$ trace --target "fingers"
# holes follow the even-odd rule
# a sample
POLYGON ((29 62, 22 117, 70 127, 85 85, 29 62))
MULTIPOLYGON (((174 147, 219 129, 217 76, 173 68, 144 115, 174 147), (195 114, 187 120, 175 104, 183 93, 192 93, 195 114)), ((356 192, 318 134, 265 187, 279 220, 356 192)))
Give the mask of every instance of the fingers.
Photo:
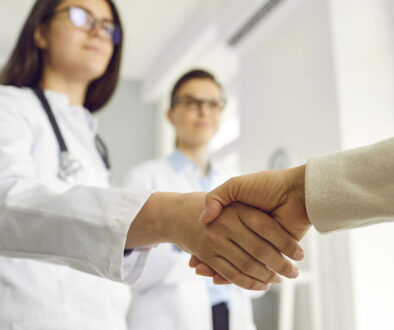
POLYGON ((208 277, 212 277, 213 279, 214 284, 218 285, 231 284, 233 284, 225 279, 211 268, 205 264, 201 262, 194 255, 190 258, 193 259, 193 264, 198 261, 198 263, 195 268, 196 268, 195 273, 198 275, 208 277))
POLYGON ((232 283, 224 279, 221 275, 217 274, 216 273, 213 277, 213 283, 217 285, 230 284, 232 283))
MULTIPOLYGON (((247 227, 253 231, 262 238, 269 242, 281 252, 290 258, 295 260, 299 260, 303 259, 304 255, 303 250, 296 240, 276 221, 271 217, 263 212, 256 209, 256 211, 243 217, 240 213, 240 219, 247 227)), ((264 244, 268 251, 272 249, 265 244, 264 244)), ((281 267, 284 267, 283 263, 281 267)), ((242 213, 242 210, 239 212, 242 213)), ((263 249, 263 246, 260 247, 263 249)))
MULTIPOLYGON (((289 278, 294 278, 298 276, 298 270, 287 258, 283 256, 281 252, 270 243, 266 241, 265 233, 264 231, 260 231, 260 236, 246 226, 245 227, 246 230, 239 230, 235 236, 231 236, 234 242, 244 250, 251 256, 263 264, 269 267, 270 274, 274 280, 275 278, 275 272, 289 278)), ((263 218, 267 225, 263 228, 265 229, 270 226, 275 230, 271 230, 271 236, 277 233, 274 231, 281 229, 280 225, 276 226, 275 221, 267 215, 256 209, 242 204, 234 204, 234 206, 237 210, 241 221, 249 221, 259 228, 259 223, 263 218), (254 221, 249 220, 254 218, 254 221)), ((257 277, 257 278, 266 282, 272 282, 272 278, 265 278, 257 277)), ((283 230, 279 232, 286 237, 291 236, 283 230)), ((244 271, 244 266, 235 264, 235 266, 244 271)), ((266 276, 269 273, 264 272, 266 276)))
POLYGON ((196 268, 201 262, 198 258, 193 255, 192 255, 189 261, 189 266, 192 268, 196 268))
MULTIPOLYGON (((245 274, 239 270, 224 258, 217 256, 212 261, 212 266, 222 278, 229 282, 233 283, 245 289, 250 290, 255 290, 262 291, 268 290, 269 286, 267 283, 258 280, 245 274)), ((220 278, 216 277, 219 282, 220 278)))
POLYGON ((203 263, 202 263, 198 265, 196 269, 196 274, 199 275, 213 278, 213 283, 217 285, 231 284, 233 284, 222 277, 222 276, 218 274, 212 269, 208 266, 203 263))
POLYGON ((216 273, 214 270, 205 264, 204 263, 200 263, 196 268, 196 274, 203 276, 210 277, 212 277, 217 274, 216 273))
POLYGON ((243 249, 233 242, 228 242, 233 246, 224 250, 222 254, 224 258, 232 263, 232 265, 241 271, 245 274, 258 280, 261 282, 270 283, 279 283, 283 280, 272 270, 268 268, 265 264, 258 260, 253 257, 243 249))
POLYGON ((224 279, 221 275, 217 274, 214 270, 205 264, 200 261, 197 257, 193 256, 192 256, 189 263, 190 266, 197 269, 195 271, 197 275, 209 277, 212 277, 213 279, 214 284, 220 285, 225 284, 230 284, 232 283, 224 279))
POLYGON ((273 277, 263 279, 267 282, 274 282, 276 277, 275 276, 275 272, 286 277, 291 278, 296 278, 298 275, 298 268, 292 264, 292 262, 286 258, 274 247, 269 243, 267 241, 263 240, 256 235, 256 237, 248 240, 248 244, 244 244, 244 248, 246 252, 252 256, 261 263, 266 265, 265 267, 271 270, 269 274, 273 277))

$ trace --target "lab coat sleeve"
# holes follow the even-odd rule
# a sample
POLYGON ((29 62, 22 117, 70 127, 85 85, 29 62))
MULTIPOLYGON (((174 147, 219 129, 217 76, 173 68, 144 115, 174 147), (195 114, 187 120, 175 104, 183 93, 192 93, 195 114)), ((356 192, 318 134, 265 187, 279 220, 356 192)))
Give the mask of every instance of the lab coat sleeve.
MULTIPOLYGON (((65 191, 60 192, 50 188, 36 178, 35 163, 31 155, 31 150, 34 146, 31 124, 24 114, 13 108, 13 103, 0 100, 0 254, 11 257, 28 258, 64 265, 89 273, 117 281, 125 281, 123 270, 123 254, 127 232, 132 221, 148 197, 148 193, 119 189, 111 189, 83 186, 75 186, 65 191)), ((141 272, 149 249, 135 250, 133 257, 129 261, 129 266, 134 267, 132 274, 126 274, 130 284, 136 280, 141 272)))
POLYGON ((394 137, 387 140, 368 146, 319 157, 309 159, 307 163, 305 188, 307 213, 313 225, 321 232, 330 232, 335 230, 359 227, 382 222, 394 221, 394 137))

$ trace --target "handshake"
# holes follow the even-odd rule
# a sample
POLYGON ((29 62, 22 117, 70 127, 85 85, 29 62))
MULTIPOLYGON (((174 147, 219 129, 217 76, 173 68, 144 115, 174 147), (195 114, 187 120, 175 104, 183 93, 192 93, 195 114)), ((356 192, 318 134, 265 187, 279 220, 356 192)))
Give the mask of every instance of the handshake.
POLYGON ((189 266, 196 268, 196 274, 213 277, 214 284, 222 284, 233 283, 243 288, 251 290, 267 290, 270 283, 281 283, 280 275, 290 278, 298 277, 298 270, 289 259, 302 260, 304 253, 298 242, 304 236, 311 225, 306 212, 305 199, 305 165, 295 168, 277 171, 266 171, 232 178, 208 194, 200 193, 181 194, 169 193, 153 193, 132 224, 129 231, 126 248, 132 248, 152 243, 171 242, 192 255, 189 266))
POLYGON ((219 256, 202 261, 198 255, 193 255, 190 260, 190 266, 196 269, 196 274, 213 277, 214 283, 221 284, 234 283, 244 288, 249 289, 265 290, 269 288, 269 283, 280 283, 281 279, 278 274, 291 278, 298 277, 298 270, 284 255, 294 260, 301 260, 304 256, 303 251, 298 242, 306 233, 311 225, 306 212, 305 199, 305 166, 292 169, 279 171, 267 171, 233 178, 206 195, 206 205, 200 219, 202 223, 213 226, 216 221, 226 223, 229 229, 236 229, 228 244, 235 252, 227 260, 219 256), (237 224, 231 225, 227 219, 237 218, 237 224))

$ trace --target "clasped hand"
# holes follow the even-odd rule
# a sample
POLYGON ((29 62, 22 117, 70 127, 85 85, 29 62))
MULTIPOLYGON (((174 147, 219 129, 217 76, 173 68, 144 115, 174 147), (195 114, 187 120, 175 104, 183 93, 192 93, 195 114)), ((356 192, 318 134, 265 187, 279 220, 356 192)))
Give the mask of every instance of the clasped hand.
POLYGON ((196 269, 196 274, 213 277, 214 283, 221 284, 234 283, 248 289, 268 289, 268 283, 276 283, 280 282, 279 274, 291 278, 297 277, 298 270, 284 255, 294 260, 301 260, 303 256, 303 249, 297 243, 305 234, 311 225, 306 212, 305 201, 305 166, 279 171, 267 171, 233 178, 207 195, 204 210, 199 221, 208 227, 218 224, 217 229, 229 232, 237 227, 237 230, 229 234, 230 240, 237 248, 236 254, 232 255, 234 262, 230 262, 221 258, 202 259, 196 252, 191 258, 190 266, 196 269), (237 244, 234 239, 234 235, 241 242, 237 244))

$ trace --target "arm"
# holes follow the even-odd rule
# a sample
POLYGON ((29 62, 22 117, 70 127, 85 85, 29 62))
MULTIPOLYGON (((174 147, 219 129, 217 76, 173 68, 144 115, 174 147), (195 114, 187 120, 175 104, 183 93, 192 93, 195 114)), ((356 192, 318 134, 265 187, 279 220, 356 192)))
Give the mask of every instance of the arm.
MULTIPOLYGON (((131 192, 115 189, 106 189, 83 186, 76 186, 69 189, 60 191, 39 180, 35 161, 32 156, 33 142, 33 131, 29 120, 13 107, 15 102, 7 102, 4 96, 0 104, 0 253, 10 257, 31 258, 66 265, 93 274, 120 281, 122 276, 123 251, 130 223, 147 199, 148 195, 142 192, 131 192)), ((135 260, 140 262, 139 258, 146 253, 139 253, 135 260)))
MULTIPOLYGON (((0 110, 0 252, 5 256, 31 258, 65 265, 87 272, 115 280, 122 281, 123 250, 163 242, 172 242, 187 251, 194 253, 233 282, 246 288, 261 289, 266 287, 265 281, 275 281, 275 275, 232 243, 236 243, 246 251, 254 248, 251 244, 254 234, 244 229, 237 220, 236 209, 232 211, 235 228, 224 228, 220 221, 206 229, 198 220, 204 201, 204 195, 191 195, 156 193, 147 198, 147 193, 117 189, 76 186, 60 191, 37 179, 37 171, 31 153, 34 141, 29 123, 21 114, 14 109, 1 105, 0 110), (233 264, 247 265, 248 271, 240 272, 233 264)), ((145 252, 136 251, 135 270, 131 282, 137 279, 144 263, 145 252)), ((283 266, 283 270, 289 272, 289 267, 283 266)))
POLYGON ((353 228, 381 222, 394 221, 394 205, 392 201, 394 194, 394 138, 368 146, 340 152, 334 154, 309 159, 307 165, 280 171, 266 171, 234 178, 207 195, 207 206, 203 216, 203 222, 207 223, 211 221, 219 214, 223 207, 234 201, 240 201, 274 214, 274 218, 296 238, 300 240, 308 229, 311 222, 320 232, 330 232, 338 229, 353 228))
MULTIPOLYGON (((296 277, 298 273, 291 263, 281 255, 267 242, 261 238, 262 235, 269 236, 269 227, 272 232, 277 232, 279 226, 271 217, 256 209, 237 203, 230 205, 215 222, 207 226, 198 221, 204 204, 205 194, 201 193, 180 194, 174 193, 153 193, 133 222, 129 231, 127 247, 131 248, 143 245, 165 242, 173 243, 185 251, 193 254, 212 268, 224 278, 244 288, 249 289, 259 290, 268 288, 267 282, 280 282, 277 272, 289 277, 296 277), (263 264, 270 263, 273 258, 279 260, 275 268, 269 269, 263 264), (248 222, 253 231, 246 227, 244 221, 248 222)), ((300 249, 295 240, 287 233, 283 231, 278 242, 288 255, 293 255, 295 251, 300 249)))
MULTIPOLYGON (((312 223, 320 232, 330 232, 338 229, 353 228, 386 221, 394 221, 394 205, 392 201, 394 194, 394 138, 370 146, 341 152, 331 155, 310 159, 306 165, 286 170, 261 172, 234 178, 230 180, 207 195, 206 206, 201 219, 205 224, 214 220, 227 205, 234 201, 239 201, 256 207, 271 214, 275 220, 298 240, 302 238, 312 223)), ((197 272, 203 275, 214 276, 215 272, 200 263, 197 258, 191 258, 191 267, 197 267, 197 272)), ((217 277, 217 282, 223 282, 223 278, 217 277)), ((275 266, 275 260, 269 267, 275 266)))
MULTIPOLYGON (((36 134, 40 134, 45 122, 36 119, 37 114, 29 110, 29 102, 19 97, 20 89, 2 88, 0 94, 0 252, 7 256, 33 258, 66 265, 83 271, 117 280, 123 280, 122 263, 131 260, 122 256, 124 248, 136 248, 131 257, 136 267, 131 267, 135 274, 127 277, 135 280, 142 269, 147 249, 138 247, 165 241, 171 242, 188 251, 195 253, 220 272, 226 272, 228 278, 247 287, 261 287, 262 283, 275 278, 272 271, 261 266, 261 262, 250 257, 246 251, 256 250, 258 245, 251 246, 254 234, 240 224, 236 209, 232 209, 233 229, 226 227, 219 221, 208 230, 196 221, 202 208, 203 198, 167 195, 153 195, 147 200, 147 193, 126 190, 97 188, 79 185, 70 188, 56 179, 56 164, 48 165, 49 173, 43 173, 45 163, 38 159, 35 151, 43 145, 37 145, 36 134), (238 268, 240 261, 247 268, 241 273, 238 268), (167 227, 168 222, 173 224, 172 228, 167 227)), ((296 243, 288 237, 288 247, 295 249, 296 243)), ((292 267, 287 267, 285 262, 282 266, 284 274, 292 267)), ((259 258, 264 261, 266 255, 259 258)))
POLYGON ((309 218, 319 232, 331 232, 335 230, 354 228, 382 222, 394 221, 394 138, 368 146, 354 149, 320 157, 312 158, 307 162, 306 177, 306 206, 309 218))

